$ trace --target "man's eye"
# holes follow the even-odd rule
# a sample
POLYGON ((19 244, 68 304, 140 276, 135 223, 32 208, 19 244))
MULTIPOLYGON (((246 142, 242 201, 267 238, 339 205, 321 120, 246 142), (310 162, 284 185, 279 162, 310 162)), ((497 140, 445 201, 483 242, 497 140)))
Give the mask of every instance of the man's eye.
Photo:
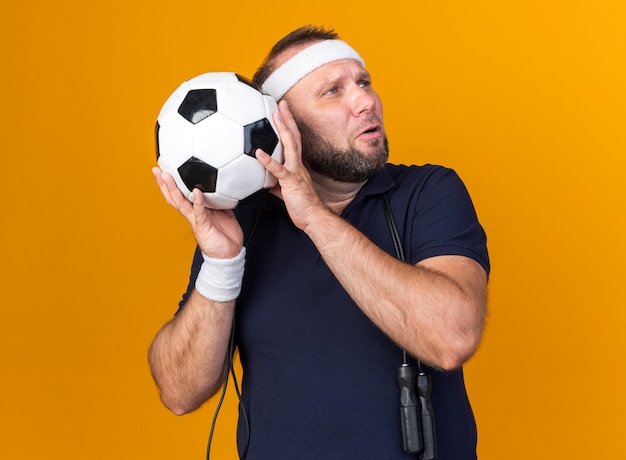
POLYGON ((338 89, 335 87, 334 87, 330 89, 325 91, 324 94, 327 95, 332 95, 337 93, 338 89))
POLYGON ((371 82, 368 80, 362 80, 359 84, 360 87, 367 87, 371 86, 371 82))

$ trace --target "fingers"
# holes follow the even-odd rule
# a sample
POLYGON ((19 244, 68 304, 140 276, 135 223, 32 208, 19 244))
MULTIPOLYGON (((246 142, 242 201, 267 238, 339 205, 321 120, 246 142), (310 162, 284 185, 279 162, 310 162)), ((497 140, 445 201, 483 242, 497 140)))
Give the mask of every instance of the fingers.
POLYGON ((163 171, 159 167, 154 167, 152 170, 153 174, 162 193, 168 202, 168 203, 172 204, 171 202, 173 189, 172 186, 177 187, 173 178, 170 174, 163 171))
POLYGON ((191 204, 179 189, 173 177, 168 173, 155 166, 152 170, 154 176, 162 194, 168 204, 175 208, 186 217, 189 218, 192 208, 191 204))
POLYGON ((258 148, 255 153, 256 157, 266 168, 271 173, 280 181, 287 179, 289 175, 302 169, 301 148, 301 138, 299 129, 286 101, 279 101, 278 108, 279 110, 273 115, 273 119, 278 130, 283 148, 284 161, 281 163, 272 158, 265 152, 258 148))
POLYGON ((274 159, 269 155, 261 149, 256 149, 255 155, 258 161, 271 173, 279 180, 284 179, 289 172, 281 163, 274 159))
POLYGON ((195 187, 192 192, 193 194, 193 214, 196 227, 201 228, 207 226, 208 222, 207 212, 204 203, 204 199, 202 191, 195 187))
POLYGON ((279 111, 274 114, 273 118, 279 132, 286 164, 288 169, 301 163, 301 138, 299 129, 286 101, 282 100, 278 105, 279 111))
POLYGON ((217 258, 232 258, 238 254, 243 243, 243 234, 233 210, 215 210, 206 208, 204 204, 204 197, 202 191, 197 188, 192 189, 192 201, 187 199, 178 188, 172 176, 156 166, 152 171, 159 187, 168 204, 176 208, 186 219, 190 225, 197 243, 204 254, 217 258))

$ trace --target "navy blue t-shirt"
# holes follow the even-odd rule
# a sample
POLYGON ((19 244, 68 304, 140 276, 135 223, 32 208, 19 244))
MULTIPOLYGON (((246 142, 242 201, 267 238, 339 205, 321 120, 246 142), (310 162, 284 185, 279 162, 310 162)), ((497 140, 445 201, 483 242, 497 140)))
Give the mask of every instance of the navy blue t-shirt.
MULTIPOLYGON (((403 452, 400 422, 399 395, 395 369, 402 363, 402 351, 365 316, 338 282, 307 235, 293 225, 281 200, 268 194, 238 207, 236 214, 246 234, 256 227, 247 245, 246 266, 241 293, 237 301, 236 340, 244 372, 242 386, 243 402, 250 424, 249 434, 240 416, 238 443, 240 448, 249 440, 247 460, 343 460, 358 459, 387 460, 416 458, 403 452)), ((430 257, 441 255, 462 255, 477 260, 489 274, 490 269, 485 236, 465 187, 454 171, 438 166, 389 165, 371 178, 341 215, 380 247, 395 256, 393 241, 385 216, 382 194, 387 193, 406 259, 413 264, 430 257)), ((439 460, 467 460, 476 458, 476 428, 473 413, 466 394, 462 370, 444 372, 428 369, 432 379, 432 397, 439 460)), ((181 305, 192 288, 202 260, 196 251, 188 290, 181 305)))

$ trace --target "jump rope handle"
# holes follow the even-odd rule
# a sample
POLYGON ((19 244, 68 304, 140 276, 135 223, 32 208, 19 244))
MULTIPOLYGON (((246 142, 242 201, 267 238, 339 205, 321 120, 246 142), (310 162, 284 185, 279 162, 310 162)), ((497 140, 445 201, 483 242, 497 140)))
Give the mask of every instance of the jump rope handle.
POLYGON ((423 440, 423 449, 419 456, 420 460, 436 460, 436 445, 434 419, 433 410, 430 397, 431 393, 431 381, 430 376, 422 372, 417 375, 417 390, 419 402, 419 411, 421 416, 421 420, 423 440))
POLYGON ((408 453, 419 453, 423 451, 423 447, 421 431, 421 421, 419 413, 418 398, 415 391, 416 385, 416 368, 407 364, 403 364, 397 368, 397 379, 400 389, 400 412, 404 451, 408 453))

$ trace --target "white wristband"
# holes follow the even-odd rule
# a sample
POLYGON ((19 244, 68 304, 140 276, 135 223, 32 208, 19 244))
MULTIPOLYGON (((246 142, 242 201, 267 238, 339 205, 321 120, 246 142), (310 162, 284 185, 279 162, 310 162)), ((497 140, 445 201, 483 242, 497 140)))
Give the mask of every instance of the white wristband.
POLYGON ((195 285, 196 290, 203 296, 211 300, 222 302, 226 302, 236 299, 240 293, 245 264, 245 247, 242 247, 240 253, 235 257, 231 259, 220 259, 212 258, 202 254, 204 261, 201 267, 196 280, 195 285))

